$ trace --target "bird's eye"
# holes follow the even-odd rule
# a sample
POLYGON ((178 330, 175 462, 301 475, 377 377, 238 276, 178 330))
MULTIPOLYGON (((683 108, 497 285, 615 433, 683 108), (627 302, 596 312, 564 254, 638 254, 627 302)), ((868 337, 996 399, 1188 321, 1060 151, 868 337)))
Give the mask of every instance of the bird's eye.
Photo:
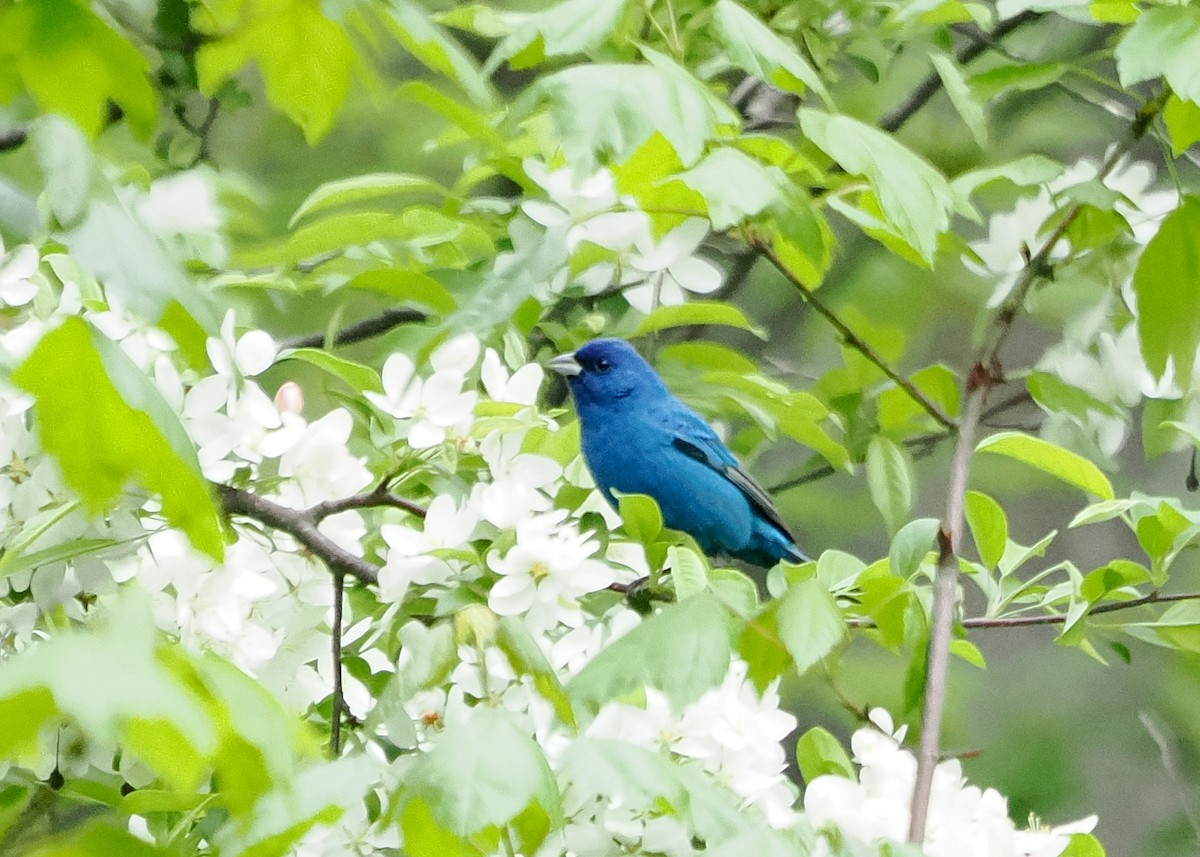
POLYGON ((602 358, 596 361, 595 366, 596 371, 600 373, 606 373, 611 367, 611 363, 606 359, 602 358))

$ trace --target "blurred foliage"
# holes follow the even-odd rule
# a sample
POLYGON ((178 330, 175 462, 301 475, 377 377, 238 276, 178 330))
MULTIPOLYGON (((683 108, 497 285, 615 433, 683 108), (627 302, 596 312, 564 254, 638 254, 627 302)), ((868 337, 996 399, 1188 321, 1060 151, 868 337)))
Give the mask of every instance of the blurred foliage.
MULTIPOLYGON (((958 629, 945 747, 972 752, 967 773, 1008 793, 1017 818, 1033 807, 1054 818, 1097 812, 1111 854, 1194 854, 1200 742, 1195 722, 1200 605, 1149 603, 1150 594, 1200 591, 1193 546, 1200 523, 1184 489, 1200 434, 1194 364, 1200 340, 1200 206, 1194 144, 1200 139, 1200 6, 1122 2, 643 2, 604 0, 495 4, 288 0, 118 2, 0 0, 0 128, 23 132, 0 151, 0 236, 40 247, 45 285, 33 306, 51 326, 64 283, 79 284, 82 304, 117 303, 168 332, 197 371, 217 370, 204 345, 228 307, 277 338, 332 332, 401 304, 423 320, 341 348, 293 350, 261 377, 266 388, 300 381, 312 414, 349 401, 364 449, 374 444, 362 391, 384 389, 379 370, 393 351, 422 359, 454 334, 475 333, 516 368, 607 334, 635 339, 681 397, 724 428, 819 563, 767 575, 768 601, 655 526, 653 511, 622 506, 626 535, 672 569, 681 601, 615 643, 565 686, 513 639, 508 654, 564 712, 590 711, 649 682, 680 702, 719 682, 736 650, 760 688, 786 672, 785 697, 802 722, 844 739, 858 711, 880 704, 919 723, 934 536, 972 355, 1028 260, 1057 228, 1064 235, 1019 310, 986 411, 965 513, 972 542, 960 551, 965 617, 1057 616, 1057 624, 1021 629, 958 629), (160 180, 199 172, 218 187, 224 218, 214 245, 155 234, 135 210, 160 180), (667 307, 663 295, 699 257, 724 275, 716 293, 667 307), (623 246, 603 214, 643 214, 650 246, 623 246), (600 171, 613 179, 612 197, 591 210, 583 186, 600 171), (1101 163, 1141 122, 1150 127, 1105 174, 1101 163), (697 654, 687 667, 637 654, 675 648, 697 654), (700 249, 675 247, 695 219, 705 221, 700 249), (845 640, 845 615, 873 623, 845 640), (653 299, 643 313, 632 290, 650 283, 653 299)), ((0 687, 11 750, 59 716, 128 746, 166 786, 121 797, 118 778, 52 794, 34 780, 0 791, 0 833, 35 800, 105 807, 52 845, 82 853, 188 853, 132 844, 110 818, 134 812, 199 820, 201 777, 217 777, 227 823, 211 839, 234 853, 278 853, 337 804, 345 764, 319 762, 312 740, 232 667, 152 642, 134 612, 113 619, 122 635, 65 633, 5 666, 0 687), (122 712, 96 703, 144 669, 122 712)), ((170 404, 83 321, 58 326, 10 378, 37 398, 44 442, 88 508, 102 510, 133 480, 201 550, 219 555, 218 511, 170 404)), ((390 806, 416 854, 486 852, 507 829, 531 849, 562 819, 558 789, 537 746, 502 717, 488 717, 415 763, 416 786, 390 806)), ((7 529, 0 575, 75 558, 68 548, 46 554, 25 520, 7 529)), ((801 772, 843 764, 823 733, 809 733, 797 756, 801 772)), ((591 755, 605 748, 574 743, 568 775, 604 794, 591 755)), ((569 464, 578 452, 531 433, 526 446, 569 464)), ((634 758, 629 768, 652 778, 653 759, 634 758)), ((695 793, 695 782, 672 782, 662 794, 695 793)), ((178 839, 210 840, 201 823, 178 839)))

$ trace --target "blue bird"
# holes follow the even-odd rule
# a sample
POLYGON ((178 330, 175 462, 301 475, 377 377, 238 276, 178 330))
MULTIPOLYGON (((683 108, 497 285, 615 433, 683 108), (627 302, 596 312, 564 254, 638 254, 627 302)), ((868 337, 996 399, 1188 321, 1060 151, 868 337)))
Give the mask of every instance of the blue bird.
POLYGON ((618 506, 613 492, 647 494, 658 502, 666 526, 690 534, 706 554, 732 556, 766 568, 779 561, 804 562, 809 558, 800 550, 766 492, 741 467, 732 453, 699 415, 671 393, 654 370, 625 340, 595 339, 575 351, 553 358, 547 366, 566 378, 580 419, 583 455, 599 489, 614 508, 618 506))

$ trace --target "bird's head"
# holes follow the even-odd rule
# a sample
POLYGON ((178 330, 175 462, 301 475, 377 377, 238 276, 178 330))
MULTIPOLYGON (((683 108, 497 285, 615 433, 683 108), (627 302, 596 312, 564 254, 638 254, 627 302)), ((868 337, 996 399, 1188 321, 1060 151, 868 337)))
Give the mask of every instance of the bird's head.
POLYGON ((667 389, 653 369, 627 342, 617 339, 596 339, 587 343, 576 351, 560 355, 550 360, 547 367, 564 376, 578 407, 603 406, 611 407, 633 403, 647 396, 668 395, 667 389))

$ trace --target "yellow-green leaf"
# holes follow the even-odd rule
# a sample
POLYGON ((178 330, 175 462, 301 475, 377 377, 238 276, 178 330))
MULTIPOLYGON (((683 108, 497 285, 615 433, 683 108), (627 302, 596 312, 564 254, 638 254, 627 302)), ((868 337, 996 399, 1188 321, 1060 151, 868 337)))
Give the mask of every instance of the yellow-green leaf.
POLYGON ((1076 453, 1044 440, 1017 432, 1001 432, 986 438, 978 444, 976 451, 1002 455, 1020 461, 1105 500, 1112 500, 1115 495, 1110 481, 1094 463, 1076 453))

